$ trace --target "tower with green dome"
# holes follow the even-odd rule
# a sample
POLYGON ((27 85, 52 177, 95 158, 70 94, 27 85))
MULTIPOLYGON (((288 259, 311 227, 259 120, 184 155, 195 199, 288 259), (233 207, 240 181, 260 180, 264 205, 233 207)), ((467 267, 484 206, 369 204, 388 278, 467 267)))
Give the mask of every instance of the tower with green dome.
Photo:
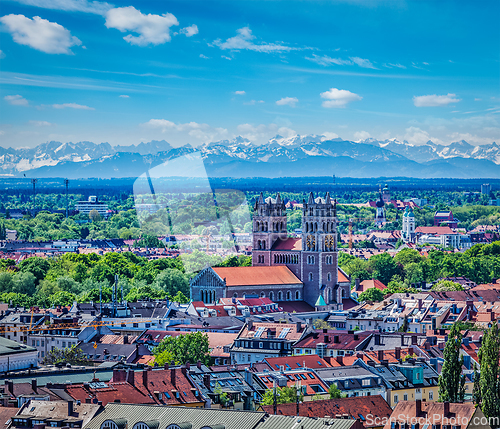
POLYGON ((404 242, 413 242, 415 237, 415 217, 413 211, 413 209, 406 206, 403 216, 402 231, 402 238, 404 242))

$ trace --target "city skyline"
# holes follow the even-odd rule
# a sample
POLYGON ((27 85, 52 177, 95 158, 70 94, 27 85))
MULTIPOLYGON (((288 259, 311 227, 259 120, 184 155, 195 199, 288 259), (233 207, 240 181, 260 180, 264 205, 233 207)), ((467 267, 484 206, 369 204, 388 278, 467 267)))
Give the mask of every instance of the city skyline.
POLYGON ((497 24, 499 4, 371 1, 301 2, 142 2, 132 1, 111 3, 81 0, 20 0, 3 2, 1 17, 1 104, 0 137, 4 147, 33 147, 45 141, 91 141, 125 145, 164 139, 176 147, 188 143, 194 145, 241 136, 262 144, 275 135, 316 134, 353 140, 395 138, 419 145, 431 140, 442 145, 463 139, 474 145, 500 141, 500 30, 497 24))

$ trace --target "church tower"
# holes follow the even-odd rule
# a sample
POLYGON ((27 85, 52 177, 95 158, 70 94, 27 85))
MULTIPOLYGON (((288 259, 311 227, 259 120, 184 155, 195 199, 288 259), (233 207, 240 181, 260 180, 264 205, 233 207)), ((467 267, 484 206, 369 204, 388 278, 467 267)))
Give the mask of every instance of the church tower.
POLYGON ((324 199, 319 197, 315 199, 311 192, 307 202, 303 201, 302 235, 301 279, 304 285, 304 300, 313 307, 321 295, 327 305, 342 302, 342 296, 339 292, 337 281, 338 276, 337 265, 337 230, 336 203, 331 200, 328 192, 324 199))
POLYGON ((385 212, 385 203, 382 196, 382 193, 379 194, 379 199, 376 203, 376 212, 375 223, 378 227, 382 226, 386 223, 385 212))
POLYGON ((415 217, 412 209, 406 206, 403 216, 402 234, 402 238, 405 243, 413 242, 415 235, 415 217))
POLYGON ((287 237, 287 224, 286 207, 278 192, 276 199, 269 197, 264 200, 262 192, 254 205, 253 228, 253 241, 252 266, 271 266, 271 255, 270 251, 274 243, 281 237, 287 237))

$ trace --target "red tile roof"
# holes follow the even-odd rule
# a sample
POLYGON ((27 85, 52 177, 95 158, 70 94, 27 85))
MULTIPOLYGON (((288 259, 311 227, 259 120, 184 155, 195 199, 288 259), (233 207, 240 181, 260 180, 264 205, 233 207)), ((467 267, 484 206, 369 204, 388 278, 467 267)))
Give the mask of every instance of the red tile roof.
POLYGON ((309 370, 294 370, 286 371, 282 372, 264 373, 257 374, 259 378, 268 390, 274 386, 274 379, 270 374, 274 374, 287 377, 287 387, 295 387, 298 381, 300 382, 302 387, 305 388, 304 395, 315 395, 317 392, 310 385, 320 385, 325 391, 321 393, 327 393, 328 387, 324 381, 313 371, 309 370))
POLYGON ((446 226, 418 226, 415 231, 416 233, 431 234, 441 235, 448 234, 457 234, 450 227, 446 226))
MULTIPOLYGON (((329 416, 333 418, 337 415, 347 414, 350 419, 359 419, 363 416, 362 424, 367 428, 371 427, 380 426, 380 424, 375 424, 375 418, 386 419, 391 415, 392 410, 388 403, 379 395, 343 398, 304 402, 299 405, 299 415, 306 417, 322 417, 329 416), (367 419, 368 414, 372 416, 372 419, 367 419)), ((279 404, 277 410, 278 415, 296 416, 296 404, 290 403, 288 404, 279 404)), ((273 414, 273 405, 262 407, 265 412, 273 414)))
POLYGON ((363 292, 367 290, 372 288, 376 288, 382 291, 388 287, 379 280, 377 279, 371 279, 369 280, 363 280, 360 284, 360 290, 356 291, 358 292, 363 292))
POLYGON ((270 338, 268 335, 270 329, 274 334, 274 338, 278 338, 281 333, 286 329, 288 330, 283 339, 290 340, 298 340, 301 336, 304 331, 307 327, 306 325, 302 325, 300 330, 301 331, 297 332, 297 324, 281 323, 268 323, 254 322, 252 328, 248 330, 248 324, 246 324, 238 336, 238 338, 253 338, 255 334, 260 327, 265 328, 259 338, 265 339, 270 338))
POLYGON ((267 267, 214 267, 213 270, 223 279, 225 279, 227 286, 239 286, 264 285, 303 284, 286 266, 269 266, 267 267))
POLYGON ((359 334, 339 333, 338 331, 330 330, 326 333, 322 332, 314 332, 309 334, 304 338, 293 346, 294 349, 301 348, 312 348, 316 349, 317 344, 321 343, 325 343, 327 349, 354 350, 371 335, 369 334, 359 334), (338 337, 338 342, 335 342, 336 337, 338 337), (358 339, 354 339, 356 335, 358 339))
POLYGON ((263 360, 270 365, 274 370, 279 370, 281 366, 287 369, 310 368, 314 369, 330 367, 332 366, 329 363, 316 355, 305 355, 301 356, 295 356, 277 357, 267 358, 263 360))
POLYGON ((385 424, 384 429, 390 429, 393 422, 402 422, 409 424, 414 419, 417 423, 421 421, 431 420, 433 425, 450 425, 450 421, 456 422, 452 424, 456 427, 467 428, 476 410, 474 403, 454 403, 432 402, 404 401, 400 401, 394 409, 390 420, 385 424), (449 407, 449 413, 445 416, 445 405, 449 407), (420 404, 421 410, 417 410, 420 404))

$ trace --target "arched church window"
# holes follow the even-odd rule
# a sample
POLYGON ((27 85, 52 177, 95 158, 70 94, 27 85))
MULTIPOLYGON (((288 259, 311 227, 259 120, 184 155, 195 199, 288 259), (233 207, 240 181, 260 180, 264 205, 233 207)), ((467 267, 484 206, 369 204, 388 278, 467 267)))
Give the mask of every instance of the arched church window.
POLYGON ((309 273, 309 281, 312 281, 313 279, 313 273, 309 273))
POLYGON ((281 298, 283 298, 282 291, 279 291, 278 294, 278 299, 276 300, 280 301, 284 300, 281 298))
POLYGON ((287 291, 286 296, 286 300, 289 301, 291 300, 291 292, 289 291, 287 291))
POLYGON ((274 301, 274 293, 272 290, 269 294, 269 299, 272 301, 274 301))
POLYGON ((331 281, 331 273, 328 273, 327 276, 327 280, 330 281, 331 281))
POLYGON ((298 300, 296 301, 300 300, 300 291, 296 291, 295 296, 295 300, 298 300))

